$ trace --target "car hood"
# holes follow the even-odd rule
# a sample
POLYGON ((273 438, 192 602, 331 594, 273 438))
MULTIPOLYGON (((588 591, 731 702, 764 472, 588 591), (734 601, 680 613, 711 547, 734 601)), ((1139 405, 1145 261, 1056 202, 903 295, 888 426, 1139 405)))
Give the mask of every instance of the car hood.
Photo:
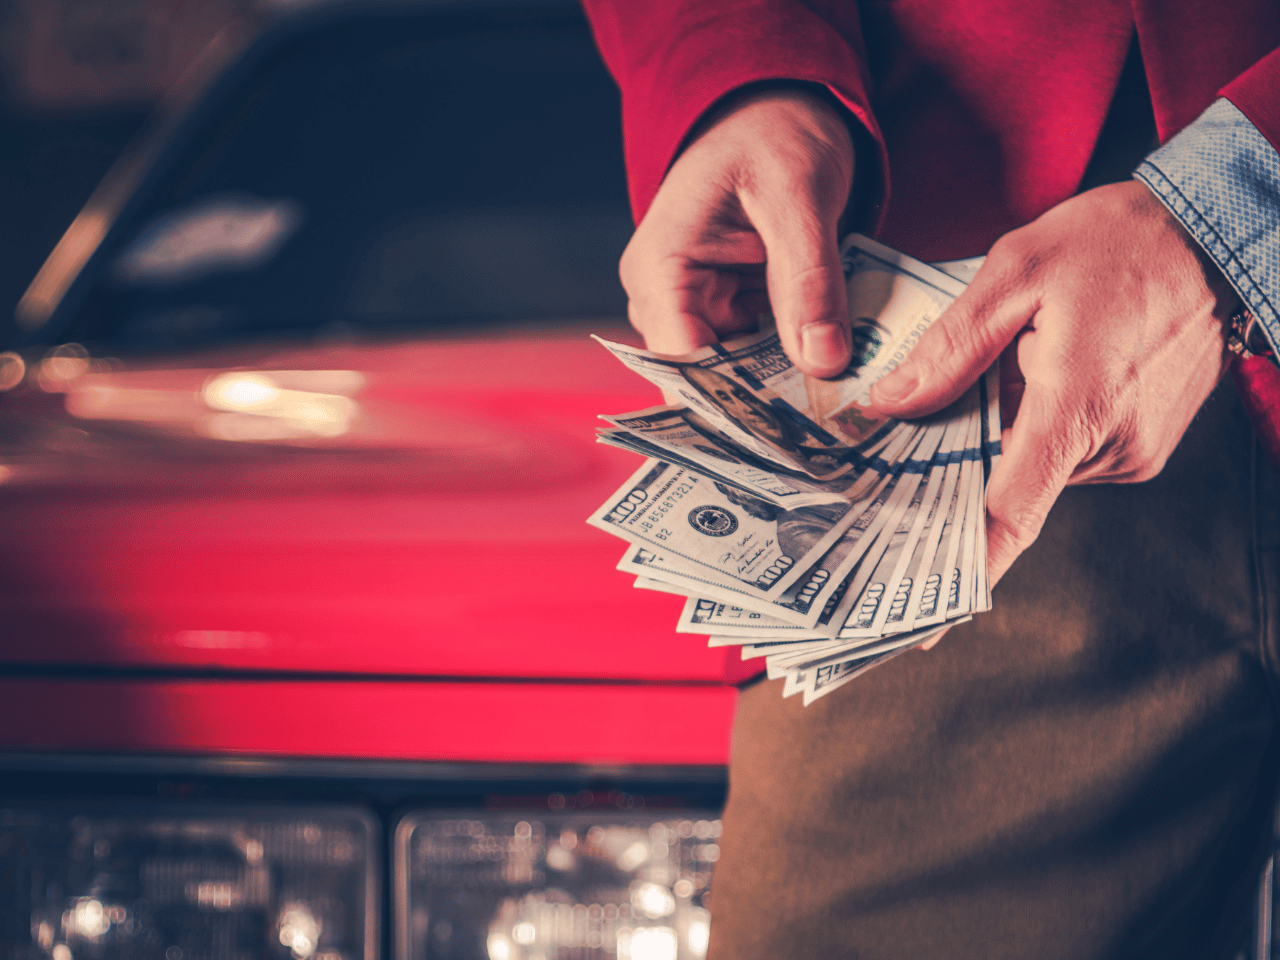
MULTIPOLYGON (((252 346, 125 362, 61 351, 37 365, 20 386, 0 396, 0 651, 4 663, 116 669, 190 669, 370 675, 723 682, 725 660, 695 637, 673 633, 681 599, 632 588, 629 578, 613 569, 625 545, 587 526, 583 520, 640 465, 635 457, 595 444, 596 416, 662 402, 654 389, 625 371, 578 326, 542 325, 390 342, 252 346)), ((626 330, 595 323, 592 330, 625 338, 626 330)))

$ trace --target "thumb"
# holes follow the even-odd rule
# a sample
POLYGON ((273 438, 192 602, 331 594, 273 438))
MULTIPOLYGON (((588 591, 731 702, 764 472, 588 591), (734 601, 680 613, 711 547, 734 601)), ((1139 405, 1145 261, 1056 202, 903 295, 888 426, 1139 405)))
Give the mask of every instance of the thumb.
POLYGON ((987 538, 989 579, 992 586, 1001 578, 1017 557, 1035 541, 1051 508, 1089 448, 1087 433, 1069 428, 1074 419, 1066 415, 1043 387, 1028 384, 1012 428, 1005 432, 1002 455, 993 468, 987 488, 987 538))
POLYGON ((904 361, 870 388, 871 410, 903 420, 930 414, 955 401, 983 374, 1034 315, 1037 303, 1022 270, 1001 270, 1001 264, 989 258, 967 289, 934 321, 904 361))
POLYGON ((752 219, 766 249, 766 277, 769 297, 782 345, 795 365, 812 377, 832 377, 847 368, 851 354, 846 288, 837 242, 837 223, 846 199, 833 194, 825 204, 819 197, 810 197, 810 203, 795 203, 795 194, 789 207, 760 210, 752 219))

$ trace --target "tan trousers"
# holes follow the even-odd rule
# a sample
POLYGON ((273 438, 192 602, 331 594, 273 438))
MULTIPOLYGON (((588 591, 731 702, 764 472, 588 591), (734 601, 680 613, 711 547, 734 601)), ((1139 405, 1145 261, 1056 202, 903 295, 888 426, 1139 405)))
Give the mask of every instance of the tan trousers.
POLYGON ((1247 928, 1250 895, 1268 845, 1278 766, 1275 724, 1280 483, 1262 459, 1229 381, 1207 403, 1161 475, 1147 484, 1070 487, 1055 506, 1040 538, 994 590, 994 610, 951 632, 933 652, 910 652, 804 709, 798 697, 782 701, 779 682, 760 682, 744 690, 738 706, 722 850, 712 891, 712 957, 716 960, 807 958, 1200 958, 1230 955, 1247 928))

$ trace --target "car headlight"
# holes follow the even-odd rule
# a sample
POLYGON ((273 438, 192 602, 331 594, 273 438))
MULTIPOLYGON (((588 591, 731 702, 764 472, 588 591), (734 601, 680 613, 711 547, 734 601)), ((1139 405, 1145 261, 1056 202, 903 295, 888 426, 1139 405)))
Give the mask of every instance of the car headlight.
POLYGON ((0 810, 0 955, 67 960, 145 957, 178 960, 253 957, 299 960, 373 960, 378 947, 378 829, 367 813, 347 808, 146 807, 0 810))
POLYGON ((711 875, 719 853, 720 821, 711 817, 603 813, 486 814, 421 811, 408 814, 399 822, 394 841, 398 957, 506 960, 606 960, 684 960, 706 956, 711 875))

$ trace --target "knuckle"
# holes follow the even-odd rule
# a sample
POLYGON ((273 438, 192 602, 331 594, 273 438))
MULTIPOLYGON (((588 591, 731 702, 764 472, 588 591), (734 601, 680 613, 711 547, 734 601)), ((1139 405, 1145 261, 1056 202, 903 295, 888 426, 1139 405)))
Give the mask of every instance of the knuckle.
POLYGON ((628 320, 633 329, 634 329, 643 336, 647 333, 648 326, 644 312, 638 308, 635 300, 630 300, 627 309, 628 320))
POLYGON ((1026 228, 1019 228, 1003 235, 992 246, 989 258, 1004 271, 1011 271, 1022 276, 1029 276, 1037 270, 1043 257, 1039 244, 1032 233, 1026 228))
POLYGON ((1025 508, 990 518, 1002 539, 1011 544, 1020 552, 1030 546, 1037 538, 1043 526, 1045 515, 1035 509, 1025 508))
POLYGON ((940 377, 949 369, 954 369, 956 363, 981 355, 988 351, 994 338, 992 332, 972 314, 953 312, 942 322, 935 323, 910 356, 911 363, 917 366, 922 380, 930 381, 940 377))
POLYGON ((629 245, 619 260, 618 273, 620 282, 628 296, 632 296, 635 288, 637 279, 634 258, 629 245))
POLYGON ((626 246, 619 260, 618 267, 618 274, 621 284, 629 297, 635 297, 640 288, 645 274, 644 262, 648 259, 644 250, 644 240, 638 231, 626 246))

